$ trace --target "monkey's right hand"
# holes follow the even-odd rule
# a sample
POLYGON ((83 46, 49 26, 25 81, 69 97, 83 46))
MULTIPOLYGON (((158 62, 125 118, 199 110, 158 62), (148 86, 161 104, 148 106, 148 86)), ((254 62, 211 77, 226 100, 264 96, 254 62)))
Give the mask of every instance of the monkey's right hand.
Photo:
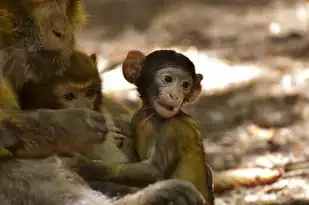
POLYGON ((57 148, 65 149, 69 149, 69 151, 80 151, 80 148, 90 144, 98 143, 102 143, 105 139, 108 130, 105 124, 105 119, 100 113, 93 111, 89 109, 85 109, 67 108, 68 109, 55 110, 41 109, 31 113, 27 117, 31 118, 26 121, 31 128, 38 129, 41 138, 45 138, 57 145, 57 148))

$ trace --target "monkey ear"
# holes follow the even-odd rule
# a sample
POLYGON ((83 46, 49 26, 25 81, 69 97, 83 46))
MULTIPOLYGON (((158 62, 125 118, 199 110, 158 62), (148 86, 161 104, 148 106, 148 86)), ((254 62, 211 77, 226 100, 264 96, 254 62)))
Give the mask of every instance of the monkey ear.
POLYGON ((132 50, 128 52, 128 53, 125 60, 123 61, 122 68, 123 75, 126 80, 130 83, 134 84, 137 80, 140 73, 140 71, 143 61, 145 57, 145 54, 140 51, 136 50, 132 50))
POLYGON ((90 57, 95 64, 96 66, 97 64, 97 55, 98 54, 94 53, 90 55, 90 57))
POLYGON ((198 84, 200 85, 202 80, 203 80, 203 75, 201 74, 196 74, 196 79, 198 84))
POLYGON ((197 100, 201 93, 202 89, 201 81, 203 80, 203 75, 201 74, 196 74, 196 82, 195 80, 194 85, 192 91, 190 95, 187 99, 188 102, 192 102, 196 100, 197 100))

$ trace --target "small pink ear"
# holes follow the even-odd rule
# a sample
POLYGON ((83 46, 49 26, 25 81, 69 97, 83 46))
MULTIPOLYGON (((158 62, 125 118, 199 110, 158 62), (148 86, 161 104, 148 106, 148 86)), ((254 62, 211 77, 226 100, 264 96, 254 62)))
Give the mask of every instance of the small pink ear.
POLYGON ((123 75, 125 79, 129 82, 134 84, 138 78, 142 64, 143 61, 145 57, 144 53, 140 52, 142 51, 134 50, 132 50, 128 52, 128 53, 125 60, 123 61, 122 68, 123 75))
POLYGON ((90 57, 95 64, 96 66, 97 64, 97 55, 98 54, 94 53, 90 55, 90 57))

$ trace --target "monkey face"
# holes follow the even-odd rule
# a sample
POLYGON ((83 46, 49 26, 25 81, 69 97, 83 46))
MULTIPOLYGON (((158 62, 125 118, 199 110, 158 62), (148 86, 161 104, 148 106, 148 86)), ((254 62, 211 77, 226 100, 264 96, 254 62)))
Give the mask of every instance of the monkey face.
POLYGON ((60 86, 58 85, 55 93, 58 103, 62 105, 63 108, 83 108, 94 109, 96 97, 97 97, 97 93, 96 90, 90 87, 83 87, 85 88, 78 86, 68 86, 62 85, 60 86))
POLYGON ((154 79, 156 87, 157 85, 158 94, 151 100, 155 110, 160 116, 165 118, 169 118, 173 116, 178 113, 187 96, 191 93, 193 86, 193 79, 191 75, 187 72, 182 69, 178 68, 168 67, 170 68, 165 68, 161 69, 155 74, 154 79))
POLYGON ((37 50, 57 50, 70 49, 74 42, 73 31, 73 27, 68 17, 68 7, 69 1, 65 0, 58 1, 54 0, 24 0, 23 4, 30 16, 29 22, 24 23, 32 25, 32 29, 30 27, 25 35, 29 37, 26 42, 32 50, 37 50))

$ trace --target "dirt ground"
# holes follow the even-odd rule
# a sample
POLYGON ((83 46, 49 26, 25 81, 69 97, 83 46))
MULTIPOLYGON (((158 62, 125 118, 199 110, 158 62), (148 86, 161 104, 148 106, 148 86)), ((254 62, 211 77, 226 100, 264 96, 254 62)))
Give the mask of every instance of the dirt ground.
MULTIPOLYGON (((103 58, 109 59, 106 67, 113 68, 121 61, 129 49, 136 48, 148 53, 155 48, 178 46, 185 48, 194 46, 200 52, 206 52, 221 59, 230 65, 239 64, 249 64, 257 66, 261 69, 262 75, 248 83, 242 84, 236 82, 232 85, 214 92, 204 92, 201 98, 193 105, 187 106, 186 110, 200 122, 207 155, 208 163, 217 171, 237 169, 261 168, 267 170, 280 170, 280 177, 269 184, 248 187, 240 186, 241 183, 235 183, 235 187, 231 190, 216 194, 216 205, 268 205, 309 204, 309 151, 307 147, 309 143, 309 104, 308 45, 309 12, 306 1, 285 1, 280 3, 273 1, 253 1, 225 1, 184 1, 158 1, 155 5, 151 0, 144 4, 136 0, 131 5, 125 1, 118 1, 114 4, 109 1, 102 1, 106 12, 100 11, 99 6, 92 1, 88 0, 89 12, 92 16, 88 27, 79 34, 79 44, 90 52, 99 52, 103 58), (298 165, 297 169, 287 164, 301 160, 308 160, 304 167, 298 165)), ((256 184, 262 181, 263 176, 269 173, 261 171, 257 173, 256 184)), ((124 97, 118 100, 124 102, 130 101, 124 97)), ((130 106, 135 105, 136 101, 126 104, 130 106)))

